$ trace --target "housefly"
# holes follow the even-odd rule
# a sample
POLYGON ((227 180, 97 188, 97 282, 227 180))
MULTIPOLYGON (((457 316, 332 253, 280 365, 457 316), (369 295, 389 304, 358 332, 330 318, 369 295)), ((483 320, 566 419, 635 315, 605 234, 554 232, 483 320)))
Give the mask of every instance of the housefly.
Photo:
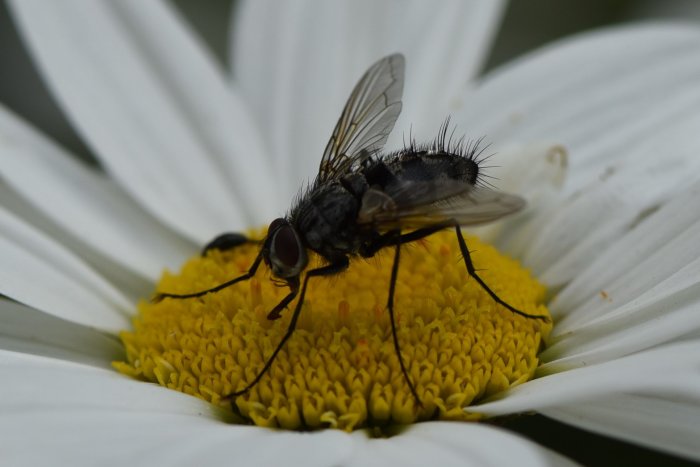
MULTIPOLYGON (((276 357, 294 331, 303 305, 308 283, 311 278, 335 275, 347 270, 351 258, 368 258, 385 248, 394 247, 393 263, 388 285, 387 309, 390 319, 393 343, 404 378, 418 404, 420 400, 402 357, 396 329, 394 299, 402 245, 421 239, 441 230, 454 228, 468 274, 498 303, 514 313, 529 319, 547 321, 547 317, 528 314, 513 307, 501 299, 477 274, 461 231, 461 226, 487 223, 519 210, 524 206, 524 199, 490 189, 481 182, 477 145, 450 144, 445 123, 434 143, 421 147, 412 144, 394 153, 382 153, 383 147, 401 111, 405 60, 399 53, 382 58, 368 69, 352 91, 323 154, 315 180, 301 195, 286 216, 272 221, 255 259, 246 273, 210 289, 184 294, 159 293, 154 300, 194 298, 218 291, 253 277, 263 261, 271 270, 274 278, 285 283, 290 292, 266 315, 271 320, 278 319, 285 308, 298 297, 286 332, 255 378, 242 389, 227 396, 234 397, 244 394, 257 384, 270 368, 276 357), (307 271, 309 249, 325 259, 324 265, 307 271)), ((216 238, 204 248, 204 253, 212 249, 225 250, 250 241, 242 234, 228 233, 216 238)))

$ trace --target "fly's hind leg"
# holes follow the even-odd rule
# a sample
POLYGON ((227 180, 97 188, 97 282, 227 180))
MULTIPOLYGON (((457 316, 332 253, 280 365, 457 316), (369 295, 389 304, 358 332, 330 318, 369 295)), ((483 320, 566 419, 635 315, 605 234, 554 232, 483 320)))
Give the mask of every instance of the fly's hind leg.
POLYGON ((381 235, 372 242, 362 247, 359 253, 364 257, 371 257, 384 247, 393 246, 407 243, 422 239, 439 231, 448 228, 455 228, 458 242, 461 253, 464 259, 468 274, 490 295, 495 302, 503 306, 512 312, 520 316, 530 319, 535 319, 546 322, 551 320, 546 316, 528 314, 512 306, 500 298, 481 278, 478 274, 472 260, 460 227, 458 223, 454 220, 448 220, 413 231, 406 234, 398 234, 394 231, 381 235))
POLYGON ((249 238, 244 234, 236 232, 227 232, 218 236, 211 241, 202 249, 201 256, 205 256, 209 251, 214 250, 225 251, 230 250, 245 244, 258 244, 261 242, 249 238))
POLYGON ((387 307, 390 318, 394 348, 398 358, 401 370, 412 394, 418 405, 422 406, 419 396, 409 375, 401 353, 396 326, 394 310, 394 298, 400 258, 400 248, 402 244, 409 243, 426 237, 446 228, 455 227, 459 246, 469 274, 495 301, 519 316, 549 322, 549 318, 545 316, 528 314, 515 308, 500 298, 479 276, 474 266, 460 227, 455 221, 449 220, 404 234, 399 231, 390 231, 378 237, 361 248, 360 253, 363 257, 371 257, 385 247, 394 246, 395 251, 390 280, 387 307))
POLYGON ((526 318, 540 320, 546 322, 550 321, 547 316, 529 314, 515 308, 500 298, 478 275, 473 263, 468 249, 459 225, 455 224, 454 226, 456 233, 458 242, 468 273, 492 298, 495 302, 503 306, 512 312, 518 315, 526 318))

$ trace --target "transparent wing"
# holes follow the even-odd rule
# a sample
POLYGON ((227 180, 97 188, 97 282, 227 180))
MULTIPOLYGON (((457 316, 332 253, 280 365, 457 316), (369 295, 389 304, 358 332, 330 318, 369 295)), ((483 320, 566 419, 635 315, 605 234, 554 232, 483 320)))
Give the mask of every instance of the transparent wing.
POLYGON ((396 190, 386 191, 371 189, 366 192, 358 218, 358 224, 369 225, 379 231, 398 229, 415 229, 453 220, 460 225, 476 225, 490 222, 520 210, 525 206, 525 201, 517 196, 456 181, 447 181, 411 182, 396 190))
POLYGON ((402 54, 394 54, 379 60, 367 70, 353 90, 346 104, 324 152, 316 179, 316 184, 337 178, 346 173, 354 166, 373 154, 382 149, 401 111, 405 63, 402 54))

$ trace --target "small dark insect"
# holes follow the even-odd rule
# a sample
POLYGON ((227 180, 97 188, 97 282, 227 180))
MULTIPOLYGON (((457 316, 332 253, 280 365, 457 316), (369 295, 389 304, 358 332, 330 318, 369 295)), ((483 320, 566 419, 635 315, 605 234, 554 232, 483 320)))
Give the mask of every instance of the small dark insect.
MULTIPOLYGON (((362 77, 351 93, 322 157, 318 173, 312 184, 299 198, 286 216, 272 221, 256 258, 245 274, 210 289, 187 294, 159 293, 153 300, 194 298, 218 291, 254 276, 262 261, 271 269, 274 277, 285 282, 290 291, 267 315, 273 321, 298 296, 287 331, 256 377, 242 389, 227 396, 234 397, 244 394, 259 382, 295 329, 310 278, 337 274, 348 268, 350 257, 371 257, 384 248, 394 246, 394 258, 389 284, 387 307, 390 318, 394 346, 405 380, 418 404, 420 400, 404 364, 397 335, 393 304, 402 245, 423 238, 443 229, 454 228, 467 271, 494 300, 517 315, 536 320, 548 321, 547 317, 524 313, 500 299, 477 274, 460 227, 492 221, 521 209, 525 203, 521 198, 489 189, 478 183, 480 176, 478 143, 473 145, 453 144, 447 138, 447 122, 433 144, 419 147, 412 143, 400 151, 388 154, 380 153, 401 111, 405 59, 398 53, 379 60, 362 77), (326 265, 308 271, 301 279, 308 264, 307 250, 312 250, 325 259, 326 265)), ((227 233, 215 239, 205 247, 203 253, 213 249, 226 250, 251 241, 241 234, 227 233)))

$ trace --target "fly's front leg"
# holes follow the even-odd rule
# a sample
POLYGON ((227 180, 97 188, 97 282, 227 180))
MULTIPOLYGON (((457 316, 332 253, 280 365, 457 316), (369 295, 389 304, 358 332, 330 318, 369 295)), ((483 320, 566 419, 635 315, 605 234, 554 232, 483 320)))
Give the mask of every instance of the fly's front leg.
POLYGON ((151 300, 153 303, 157 303, 166 298, 177 299, 186 299, 200 297, 210 293, 214 293, 231 286, 239 282, 251 279, 255 274, 263 258, 262 252, 261 250, 256 257, 253 263, 247 272, 240 276, 211 288, 190 293, 184 294, 178 294, 162 292, 156 293, 151 300))
MULTIPOLYGON (((287 330, 274 351, 268 359, 262 369, 253 380, 249 383, 241 390, 230 393, 224 398, 234 398, 247 392, 254 387, 271 367, 275 359, 287 341, 291 336, 295 329, 305 297, 308 282, 311 277, 333 275, 341 272, 348 268, 349 262, 348 257, 341 257, 332 263, 322 267, 311 270, 306 274, 301 290, 299 294, 299 299, 295 307, 289 324, 287 330)), ((268 315, 268 319, 277 319, 282 309, 297 295, 298 285, 298 279, 295 281, 290 281, 290 287, 292 290, 268 315)))
POLYGON ((298 278, 293 278, 288 281, 288 285, 290 286, 290 293, 286 296, 268 313, 267 318, 269 320, 276 320, 281 318, 281 313, 293 300, 297 296, 299 287, 299 283, 298 278))
POLYGON ((211 250, 227 251, 245 244, 259 244, 261 241, 250 239, 245 234, 234 232, 228 232, 218 236, 211 241, 202 249, 201 256, 205 256, 211 250))

